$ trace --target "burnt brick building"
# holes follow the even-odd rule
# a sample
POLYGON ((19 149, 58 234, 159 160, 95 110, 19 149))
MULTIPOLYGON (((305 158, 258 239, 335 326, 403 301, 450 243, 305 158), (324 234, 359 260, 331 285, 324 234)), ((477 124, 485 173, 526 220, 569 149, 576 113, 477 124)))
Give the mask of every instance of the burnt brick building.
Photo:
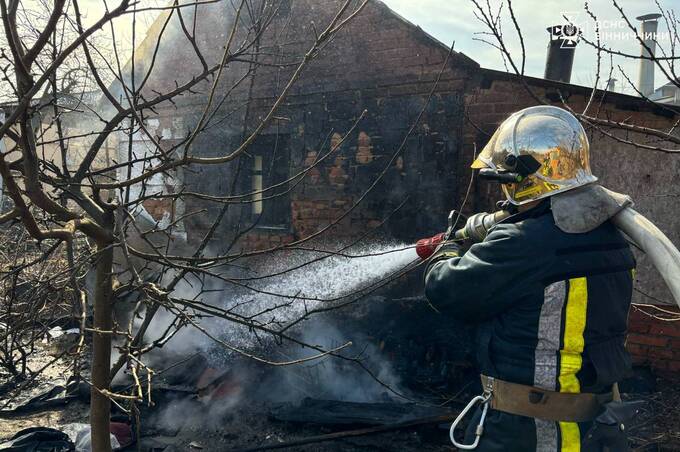
MULTIPOLYGON (((376 228, 374 236, 409 241, 443 230, 448 212, 463 205, 471 175, 469 164, 502 120, 516 110, 542 102, 561 106, 564 99, 573 110, 583 111, 591 95, 589 88, 526 76, 523 82, 512 74, 486 69, 462 53, 453 52, 444 66, 450 48, 399 16, 378 0, 374 0, 314 58, 270 123, 241 160, 226 165, 197 167, 169 179, 160 175, 156 183, 161 190, 172 191, 182 183, 190 190, 222 195, 247 192, 274 185, 280 186, 261 198, 253 197, 229 212, 220 226, 219 243, 246 227, 240 246, 246 249, 258 249, 307 237, 340 220, 326 235, 338 241, 355 239, 376 228), (347 135, 335 152, 325 155, 347 135), (409 131, 422 111, 422 116, 413 131, 409 131), (309 169, 320 158, 324 161, 309 169)), ((291 0, 283 4, 258 43, 263 51, 255 71, 247 60, 227 66, 216 94, 229 94, 228 101, 216 108, 207 131, 198 136, 191 152, 206 156, 222 155, 236 148, 264 117, 293 72, 295 64, 314 42, 315 27, 329 22, 341 3, 337 0, 291 0)), ((590 136, 593 170, 607 188, 633 195, 639 210, 653 220, 674 241, 680 244, 680 218, 674 214, 680 206, 677 190, 680 161, 672 155, 638 149, 625 142, 643 138, 612 129, 585 126, 590 136)), ((675 107, 660 107, 625 94, 597 91, 594 99, 601 117, 669 130, 680 114, 675 107)), ((161 91, 188 77, 200 63, 174 20, 158 50, 165 55, 163 66, 155 69, 145 89, 161 91)), ((197 123, 205 103, 206 84, 197 94, 185 96, 158 111, 158 117, 149 119, 147 126, 168 144, 178 142, 197 123)), ((630 348, 637 360, 662 371, 680 371, 680 345, 677 339, 663 338, 652 343, 646 334, 652 329, 646 319, 632 322, 630 348)), ((176 218, 205 208, 206 215, 187 215, 183 221, 188 242, 199 240, 219 213, 220 205, 188 198, 183 203, 148 202, 145 207, 154 218, 176 218)), ((221 6, 206 5, 197 10, 197 43, 211 60, 217 61, 234 12, 216 9, 221 6)), ((473 180, 465 209, 470 212, 492 209, 500 194, 498 187, 473 180)), ((672 300, 652 266, 640 255, 638 278, 639 290, 657 299, 672 300)), ((136 67, 142 71, 148 63, 167 16, 160 15, 136 51, 136 67)), ((147 141, 139 135, 132 147, 142 151, 147 141)), ((124 137, 119 144, 121 152, 129 147, 124 137)), ((638 301, 649 301, 638 294, 638 301)))
MULTIPOLYGON (((265 193, 263 202, 253 199, 222 223, 223 237, 233 231, 234 224, 258 223, 246 236, 242 245, 251 249, 310 235, 339 217, 363 196, 362 202, 333 229, 333 235, 351 238, 381 224, 389 216, 382 234, 408 241, 445 226, 447 212, 459 203, 458 181, 470 177, 463 163, 471 158, 463 154, 465 93, 473 89, 470 73, 479 66, 462 54, 454 53, 428 103, 429 96, 449 49, 378 2, 372 3, 311 62, 271 122, 240 161, 230 165, 196 167, 194 171, 178 176, 192 190, 217 194, 244 193, 277 184, 303 171, 331 150, 352 129, 341 146, 302 177, 291 181, 286 188, 265 193), (422 109, 424 113, 415 131, 408 133, 422 109), (382 173, 373 190, 368 189, 382 173)), ((232 85, 250 69, 247 63, 229 64, 220 81, 223 92, 230 89, 230 98, 215 114, 214 124, 197 138, 192 151, 205 156, 221 155, 236 148, 267 112, 292 73, 294 65, 284 65, 304 54, 313 42, 312 20, 320 27, 329 22, 342 2, 309 0, 286 2, 263 36, 261 46, 272 49, 271 61, 261 61, 254 75, 234 89, 232 85)), ((196 124, 205 104, 204 95, 187 96, 159 111, 159 117, 149 120, 147 126, 170 145, 196 124)), ((160 45, 173 47, 163 60, 164 67, 156 68, 145 89, 159 91, 191 75, 189 68, 199 64, 183 34, 174 31, 175 42, 160 45)), ((202 33, 197 41, 205 46, 206 54, 218 59, 220 50, 210 47, 223 42, 214 30, 228 30, 230 13, 215 14, 212 8, 198 12, 202 33)), ((185 224, 188 241, 200 239, 217 214, 220 205, 189 201, 180 210, 208 209, 208 215, 187 217, 185 224)), ((161 16, 149 32, 147 39, 137 50, 138 68, 142 69, 164 20, 161 16)), ((147 210, 158 219, 169 209, 179 210, 163 203, 148 203, 147 210)), ((121 141, 120 148, 127 153, 127 141, 121 141)), ((139 137, 138 147, 144 148, 144 136, 139 137)))

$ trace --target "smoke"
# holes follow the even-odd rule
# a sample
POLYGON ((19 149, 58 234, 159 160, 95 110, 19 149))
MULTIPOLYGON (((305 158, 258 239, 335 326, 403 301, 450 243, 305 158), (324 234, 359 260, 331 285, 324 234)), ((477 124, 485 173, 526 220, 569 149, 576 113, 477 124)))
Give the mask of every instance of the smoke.
MULTIPOLYGON (((358 293, 377 284, 409 267, 416 257, 414 249, 401 244, 374 244, 350 248, 342 255, 331 256, 318 252, 281 253, 260 263, 256 272, 228 270, 232 275, 241 274, 239 284, 230 284, 214 279, 199 284, 198 280, 190 279, 177 286, 172 296, 211 304, 276 328, 290 324, 316 308, 333 306, 353 298, 358 293)), ((263 378, 272 379, 271 383, 260 383, 260 388, 287 386, 285 391, 258 392, 257 399, 273 401, 292 401, 307 397, 354 401, 378 401, 390 396, 388 390, 353 362, 329 356, 301 364, 268 370, 263 378)), ((399 379, 381 355, 379 348, 369 336, 370 331, 358 331, 353 322, 339 321, 335 313, 323 313, 301 323, 287 332, 303 342, 329 350, 351 342, 352 346, 341 350, 344 356, 360 358, 378 379, 391 387, 399 387, 399 379)), ((220 318, 202 318, 196 322, 211 335, 241 350, 275 361, 292 361, 316 355, 317 351, 291 344, 277 344, 274 338, 220 318)), ((224 348, 202 332, 190 325, 180 330, 166 346, 153 352, 147 359, 153 367, 162 367, 177 358, 200 352, 216 367, 232 366, 240 355, 224 348)), ((153 341, 163 334, 175 319, 175 315, 165 310, 160 310, 148 329, 146 341, 153 341)), ((176 402, 169 410, 187 409, 176 402)), ((192 406, 201 404, 194 401, 192 406)))
MULTIPOLYGON (((332 349, 350 339, 357 344, 343 351, 345 355, 360 358, 363 364, 371 369, 377 380, 360 368, 354 362, 328 357, 298 365, 282 367, 257 366, 247 361, 223 363, 223 370, 207 369, 199 379, 198 387, 210 380, 217 381, 216 388, 211 391, 199 390, 199 395, 169 397, 160 402, 161 410, 155 413, 150 423, 163 430, 194 429, 219 429, 224 427, 225 419, 233 415, 237 407, 242 403, 271 405, 286 402, 296 403, 307 397, 317 399, 356 402, 379 402, 399 400, 380 381, 391 388, 400 389, 400 380, 386 360, 382 357, 378 348, 366 334, 344 331, 326 319, 309 324, 300 338, 309 343, 332 349)), ((287 359, 297 359, 309 356, 309 351, 299 347, 279 348, 276 356, 287 359)), ((186 374, 195 374, 187 370, 186 374)))
POLYGON ((236 407, 241 400, 241 395, 236 395, 212 401, 211 398, 183 398, 179 397, 166 401, 162 409, 151 419, 151 423, 163 429, 174 430, 186 427, 193 429, 202 428, 215 429, 223 426, 223 420, 228 413, 236 407))
MULTIPOLYGON (((390 363, 382 356, 378 347, 365 332, 347 330, 330 323, 330 318, 312 323, 303 330, 302 339, 307 343, 320 345, 325 348, 334 348, 344 344, 351 338, 353 345, 343 350, 344 356, 360 359, 363 364, 369 368, 375 377, 371 376, 354 362, 331 357, 327 357, 296 366, 282 368, 270 376, 271 384, 267 381, 262 387, 285 387, 286 391, 278 391, 274 393, 260 394, 261 398, 277 402, 294 402, 306 397, 318 399, 347 401, 352 402, 377 402, 395 399, 395 395, 387 387, 395 389, 400 388, 400 379, 394 371, 390 363)), ((298 359, 309 356, 309 351, 300 349, 287 356, 298 359)))

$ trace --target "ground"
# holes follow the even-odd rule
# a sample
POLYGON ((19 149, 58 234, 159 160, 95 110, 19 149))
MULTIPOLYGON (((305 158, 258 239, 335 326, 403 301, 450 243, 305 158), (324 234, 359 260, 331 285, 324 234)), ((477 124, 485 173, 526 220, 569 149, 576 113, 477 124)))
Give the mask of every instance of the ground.
POLYGON ((647 400, 647 407, 638 420, 635 427, 631 429, 630 436, 636 446, 635 451, 680 451, 680 381, 663 379, 658 381, 656 391, 646 394, 636 395, 632 398, 647 400))
MULTIPOLYGON (((142 408, 141 438, 142 451, 165 452, 194 451, 233 451, 279 444, 331 433, 362 428, 367 426, 325 426, 275 421, 271 415, 274 403, 244 401, 217 411, 212 408, 205 414, 206 407, 192 398, 177 399, 176 393, 161 392, 155 397, 156 406, 142 408), (177 404, 174 410, 165 409, 173 403, 177 404)), ((644 393, 624 394, 624 398, 645 400, 649 403, 629 431, 634 451, 680 451, 680 388, 677 381, 654 378, 648 375, 643 383, 638 382, 628 387, 644 393)), ((306 451, 425 451, 453 450, 448 443, 448 424, 433 424, 425 426, 293 447, 285 450, 306 451)), ((68 423, 87 423, 88 411, 86 393, 81 399, 72 401, 64 406, 35 413, 9 416, 0 415, 0 442, 9 438, 19 430, 33 426, 62 427, 68 423)), ((65 384, 64 376, 69 374, 70 363, 61 359, 32 384, 31 394, 35 395, 55 384, 65 384)), ((47 362, 52 358, 45 349, 36 354, 34 365, 47 362)), ((134 446, 125 450, 133 451, 138 449, 134 446)))

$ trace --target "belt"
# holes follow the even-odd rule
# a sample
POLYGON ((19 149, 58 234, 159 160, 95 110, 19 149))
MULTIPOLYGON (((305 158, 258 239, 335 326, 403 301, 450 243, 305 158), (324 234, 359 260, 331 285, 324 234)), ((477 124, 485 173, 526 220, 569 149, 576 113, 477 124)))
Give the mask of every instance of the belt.
POLYGON ((566 393, 544 390, 540 388, 508 382, 492 377, 481 375, 482 386, 486 393, 491 393, 490 408, 507 413, 553 421, 574 422, 585 422, 593 420, 601 411, 602 405, 613 400, 612 392, 603 394, 585 393, 566 393))

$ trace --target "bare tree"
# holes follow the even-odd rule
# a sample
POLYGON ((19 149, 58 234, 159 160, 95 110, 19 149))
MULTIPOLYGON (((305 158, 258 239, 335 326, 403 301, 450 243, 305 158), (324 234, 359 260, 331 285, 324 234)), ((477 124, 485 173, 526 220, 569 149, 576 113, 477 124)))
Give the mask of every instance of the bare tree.
POLYGON ((345 25, 360 13, 368 1, 343 0, 325 23, 312 24, 312 44, 299 55, 274 55, 270 43, 277 38, 269 28, 287 1, 259 1, 253 0, 189 2, 175 1, 161 8, 124 0, 110 8, 104 1, 104 12, 87 25, 79 0, 58 0, 27 4, 17 0, 0 0, 3 26, 3 94, 9 101, 4 121, 0 125, 0 136, 9 145, 0 157, 0 173, 11 207, 0 215, 0 222, 19 224, 44 252, 35 259, 47 266, 52 253, 64 253, 68 266, 67 277, 75 295, 72 300, 82 321, 82 337, 91 334, 91 418, 93 451, 110 451, 109 420, 111 400, 134 415, 135 404, 151 397, 149 386, 154 371, 144 363, 144 354, 167 343, 181 328, 194 327, 228 350, 273 365, 288 365, 330 355, 362 364, 359 360, 339 353, 347 344, 329 350, 302 341, 289 333, 290 328, 312 315, 348 303, 380 287, 409 269, 402 269, 355 292, 332 298, 302 299, 327 304, 302 310, 295 318, 282 319, 270 314, 301 302, 296 294, 261 290, 253 282, 264 277, 235 277, 224 269, 244 261, 285 250, 315 251, 314 258, 282 271, 290 272, 315 260, 347 254, 346 249, 328 251, 308 245, 349 214, 366 195, 321 231, 295 242, 246 253, 235 246, 252 225, 238 224, 230 241, 217 252, 208 248, 222 221, 237 207, 274 199, 293 189, 313 168, 334 154, 354 128, 346 131, 330 145, 326 153, 283 182, 242 192, 235 182, 225 195, 190 190, 182 184, 182 174, 203 166, 236 166, 262 131, 283 119, 276 114, 304 70, 345 25), (246 92, 255 72, 268 67, 284 68, 286 77, 268 109, 232 148, 211 156, 200 155, 197 145, 203 133, 219 124, 234 92, 246 92), (316 351, 310 358, 277 362, 231 344, 201 327, 201 317, 220 318, 253 331, 302 345, 316 351), (206 293, 209 279, 280 300, 262 309, 241 311, 178 295, 176 288, 190 279, 198 294, 206 293), (178 207, 188 198, 201 199, 218 207, 207 233, 197 245, 179 250, 173 245, 184 219, 198 212, 184 212, 178 207), (152 127, 160 109, 176 107, 188 98, 201 100, 198 118, 181 138, 168 141, 152 127), (167 48, 176 38, 188 43, 198 64, 185 68, 162 89, 148 81, 159 71, 168 71, 167 48), (218 8, 229 13, 229 28, 207 37, 197 24, 200 15, 218 8), (147 331, 159 309, 175 317, 161 336, 149 341, 147 331), (111 378, 123 368, 128 368, 135 382, 129 393, 114 393, 110 387, 111 378), (146 209, 150 202, 169 202, 177 215, 168 219, 152 218, 146 209), (125 322, 114 315, 114 303, 133 293, 134 303, 125 322), (150 14, 156 19, 144 39, 139 22, 150 14), (82 268, 87 261, 93 266, 93 285, 88 289, 82 268), (121 24, 129 26, 130 45, 121 45, 121 24), (174 182, 174 188, 159 190, 158 179, 174 182), (121 353, 116 363, 110 362, 113 342, 121 353), (87 323, 87 304, 93 310, 92 324, 87 323), (86 238, 85 245, 77 247, 79 238, 86 238), (135 53, 146 48, 144 59, 135 53))

